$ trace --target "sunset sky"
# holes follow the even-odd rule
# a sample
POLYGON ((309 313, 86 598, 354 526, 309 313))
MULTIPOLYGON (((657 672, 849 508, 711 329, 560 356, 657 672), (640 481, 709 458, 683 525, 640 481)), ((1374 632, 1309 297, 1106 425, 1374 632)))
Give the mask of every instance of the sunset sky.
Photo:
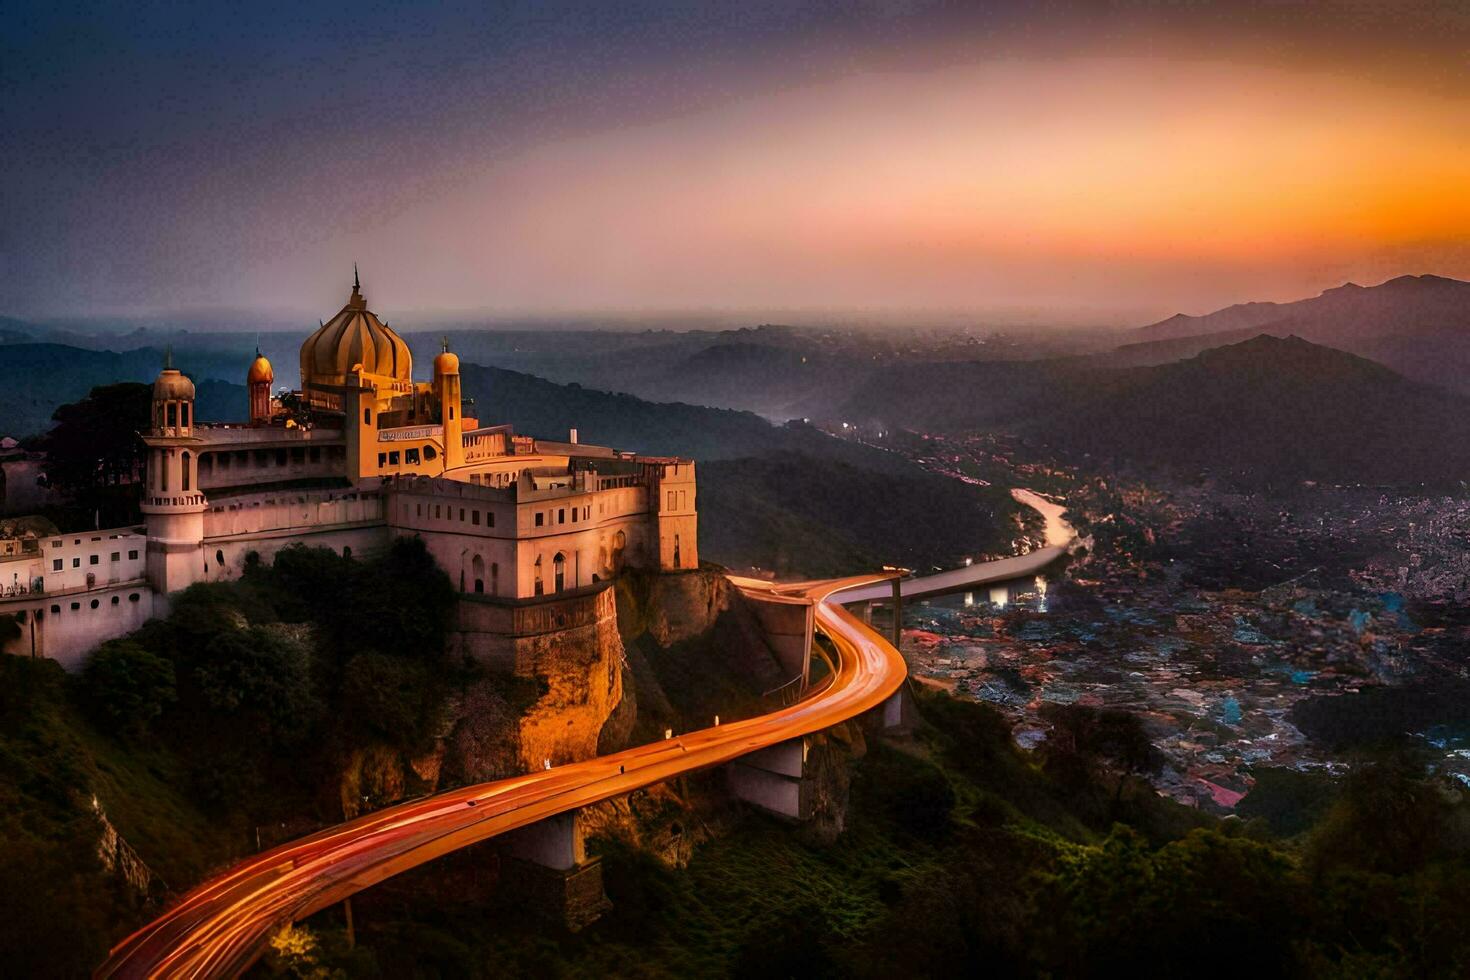
POLYGON ((1408 272, 1470 277, 1470 9, 1454 3, 1174 4, 735 3, 441 4, 413 13, 394 5, 31 4, 14 0, 1 8, 0 313, 21 316, 243 310, 329 315, 340 304, 356 259, 375 309, 411 315, 724 312, 755 317, 923 316, 962 313, 1000 322, 1127 323, 1254 299, 1292 300, 1351 279, 1366 284, 1408 272))

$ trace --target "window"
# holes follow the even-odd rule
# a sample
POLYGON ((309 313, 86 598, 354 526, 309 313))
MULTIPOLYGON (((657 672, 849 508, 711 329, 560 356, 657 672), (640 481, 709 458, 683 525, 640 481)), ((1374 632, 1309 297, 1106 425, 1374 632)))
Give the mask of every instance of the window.
POLYGON ((72 559, 72 568, 79 568, 81 564, 81 560, 78 556, 72 559))
POLYGON ((363 425, 371 425, 371 409, 365 408, 363 411, 363 425))
POLYGON ((554 579, 554 591, 558 593, 564 590, 565 584, 565 554, 558 552, 553 559, 554 579))
POLYGON ((478 526, 480 523, 480 511, 476 510, 471 511, 472 522, 471 520, 472 525, 478 526))
POLYGON ((434 508, 434 518, 438 520, 441 516, 441 505, 436 504, 434 508))
POLYGON ((421 503, 416 504, 416 516, 421 517, 423 516, 423 508, 421 503))
POLYGON ((59 604, 53 604, 50 608, 51 613, 59 615, 61 608, 59 604))
POLYGON ((128 555, 129 560, 136 560, 139 554, 137 550, 129 550, 128 555))
POLYGON ((465 519, 466 513, 465 508, 459 508, 459 520, 462 524, 465 519))
POLYGON ((120 561, 121 556, 120 552, 112 552, 110 555, 110 561, 115 562, 120 561))
POLYGON ((538 511, 534 516, 534 524, 536 527, 540 527, 544 525, 544 514, 538 511))
POLYGON ((181 457, 182 470, 181 483, 181 489, 188 492, 191 488, 191 454, 185 450, 181 457))
POLYGON ((379 452, 378 457, 378 465, 380 469, 386 467, 387 457, 386 453, 379 452))
POLYGON ((140 597, 139 593, 133 593, 129 595, 129 601, 135 603, 139 601, 140 597))
POLYGON ((111 605, 118 605, 120 602, 120 597, 116 595, 111 597, 111 605))
POLYGON ((560 524, 566 522, 566 513, 564 508, 560 508, 562 509, 558 509, 558 517, 557 522, 560 524))
POLYGON ((538 596, 543 594, 544 590, 542 575, 542 559, 538 556, 534 563, 533 569, 534 573, 533 582, 533 594, 538 596))
POLYGON ((578 521, 580 507, 573 507, 571 511, 571 519, 574 524, 578 521))
POLYGON ((395 450, 388 453, 389 465, 396 466, 400 464, 400 452, 395 450))
POLYGON ((73 602, 69 604, 72 611, 78 611, 81 607, 79 602, 73 602))
POLYGON ((59 571, 63 569, 63 559, 54 559, 52 565, 53 571, 59 571))
POLYGON ((352 550, 350 546, 343 546, 343 557, 347 559, 351 559, 352 555, 352 550))
POLYGON ((89 555, 89 564, 94 565, 99 564, 100 560, 100 556, 96 554, 89 555))
POLYGON ((94 599, 90 601, 90 609, 97 609, 99 606, 99 599, 94 599))
POLYGON ((416 465, 420 463, 420 452, 418 448, 409 448, 404 451, 404 459, 407 464, 416 465))
POLYGON ((476 554, 473 558, 472 563, 473 589, 476 594, 483 594, 485 590, 484 587, 484 560, 480 555, 476 554))
POLYGON ((487 511, 486 514, 486 527, 494 527, 495 525, 494 513, 487 511))
POLYGON ((225 565, 225 560, 222 549, 216 551, 216 560, 217 566, 222 567, 225 565))
POLYGON ((425 459, 431 461, 435 459, 437 455, 436 450, 431 446, 425 446, 423 449, 423 454, 425 459))

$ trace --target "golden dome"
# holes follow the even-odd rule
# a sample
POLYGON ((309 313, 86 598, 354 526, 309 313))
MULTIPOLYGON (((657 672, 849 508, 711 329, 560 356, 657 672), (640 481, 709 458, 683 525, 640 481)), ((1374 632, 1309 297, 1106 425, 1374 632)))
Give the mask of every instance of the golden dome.
POLYGON ((192 381, 175 368, 168 366, 161 371, 154 382, 152 399, 156 402, 165 401, 192 401, 195 397, 195 387, 192 381))
POLYGON ((367 307, 356 283, 351 298, 344 308, 303 343, 300 354, 302 385, 314 380, 329 384, 340 384, 359 363, 363 372, 403 381, 412 381, 412 360, 408 345, 367 307))
POLYGON ((435 357, 434 366, 435 375, 459 374, 460 365, 459 358, 453 353, 445 350, 435 357))
POLYGON ((260 353, 257 348, 257 356, 251 364, 247 374, 247 385, 262 383, 270 384, 274 379, 273 369, 269 360, 260 353))

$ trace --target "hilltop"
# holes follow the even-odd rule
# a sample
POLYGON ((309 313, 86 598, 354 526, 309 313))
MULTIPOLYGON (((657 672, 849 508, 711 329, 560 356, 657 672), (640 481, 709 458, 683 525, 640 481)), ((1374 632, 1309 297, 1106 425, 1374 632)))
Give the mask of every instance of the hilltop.
POLYGON ((1206 350, 1184 360, 1131 368, 1097 367, 1085 359, 908 366, 881 373, 872 386, 875 396, 853 401, 838 411, 856 419, 922 430, 964 432, 993 428, 1024 435, 1074 454, 1107 458, 1119 464, 1192 475, 1205 472, 1243 485, 1285 487, 1302 480, 1378 484, 1454 483, 1470 474, 1470 397, 1415 382, 1376 362, 1294 336, 1283 338, 1262 334, 1248 340, 1206 350))
POLYGON ((1287 303, 1254 302, 1236 305, 1201 316, 1178 315, 1138 329, 1133 335, 1139 343, 1251 331, 1282 337, 1294 335, 1378 360, 1414 379, 1470 391, 1470 282, 1432 275, 1404 275, 1369 288, 1349 282, 1308 299, 1287 303))

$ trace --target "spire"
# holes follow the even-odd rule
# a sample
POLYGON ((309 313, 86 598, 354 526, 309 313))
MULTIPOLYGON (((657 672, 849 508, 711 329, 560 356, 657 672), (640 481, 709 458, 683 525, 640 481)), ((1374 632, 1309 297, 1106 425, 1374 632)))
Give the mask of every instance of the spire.
POLYGON ((446 334, 441 339, 441 352, 449 352, 449 340, 446 334))
POLYGON ((173 361, 172 346, 171 343, 166 346, 163 368, 165 370, 172 370, 174 366, 173 361))
POLYGON ((357 264, 358 263, 354 262, 354 282, 353 291, 349 303, 350 307, 356 309, 365 309, 365 302, 361 293, 360 281, 357 264))

